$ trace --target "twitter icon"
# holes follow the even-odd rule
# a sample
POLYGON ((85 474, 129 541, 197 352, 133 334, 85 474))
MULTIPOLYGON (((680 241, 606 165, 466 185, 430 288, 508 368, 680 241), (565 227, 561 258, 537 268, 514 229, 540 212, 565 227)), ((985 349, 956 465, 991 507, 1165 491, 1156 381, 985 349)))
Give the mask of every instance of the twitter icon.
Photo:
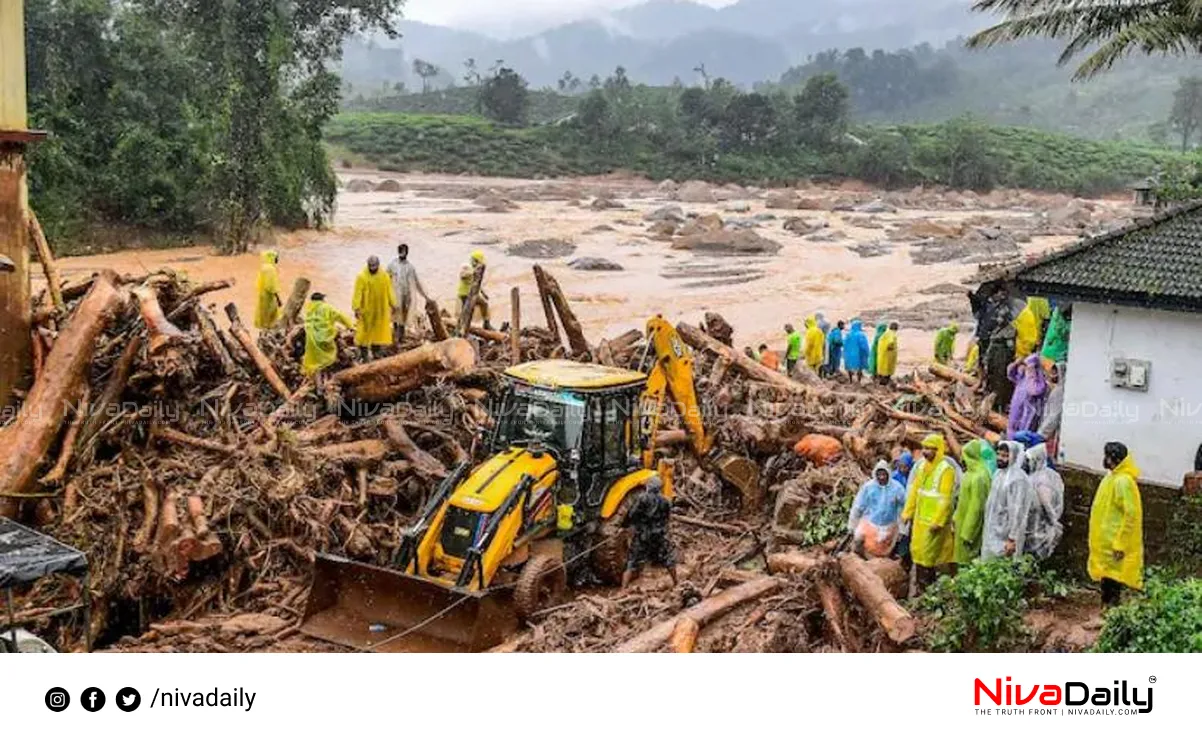
POLYGON ((136 710, 140 705, 141 699, 139 691, 132 687, 124 687, 118 693, 116 697, 116 703, 119 709, 126 712, 131 712, 136 710))

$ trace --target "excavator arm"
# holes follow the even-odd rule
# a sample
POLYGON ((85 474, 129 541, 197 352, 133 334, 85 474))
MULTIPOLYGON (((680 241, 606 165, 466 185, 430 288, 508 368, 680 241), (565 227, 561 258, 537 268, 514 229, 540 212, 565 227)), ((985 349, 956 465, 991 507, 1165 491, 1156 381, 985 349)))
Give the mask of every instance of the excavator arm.
POLYGON ((671 398, 684 425, 692 452, 702 464, 716 471, 722 479, 740 492, 745 506, 759 504, 759 467, 748 458, 713 451, 713 438, 706 432, 701 409, 698 405, 693 373, 694 361, 692 354, 673 326, 658 314, 647 322, 648 354, 654 354, 642 400, 643 429, 646 439, 643 450, 644 467, 650 469, 654 467, 655 443, 666 398, 671 398))

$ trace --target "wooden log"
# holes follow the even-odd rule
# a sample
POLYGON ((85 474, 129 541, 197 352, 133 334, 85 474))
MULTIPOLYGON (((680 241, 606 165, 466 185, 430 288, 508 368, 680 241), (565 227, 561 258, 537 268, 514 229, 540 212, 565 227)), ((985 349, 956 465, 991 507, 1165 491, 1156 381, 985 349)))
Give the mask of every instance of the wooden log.
POLYGON ((868 567, 877 575, 890 593, 898 600, 908 597, 909 577, 899 560, 884 558, 870 558, 867 562, 868 567))
POLYGON ((289 328, 298 322, 302 310, 310 292, 311 283, 306 277, 300 277, 295 280, 288 299, 285 303, 282 313, 277 321, 277 327, 289 328))
POLYGON ((392 449, 387 442, 377 439, 367 439, 352 442, 333 444, 306 450, 314 456, 336 464, 351 465, 357 467, 365 467, 377 465, 381 462, 391 453, 392 449))
POLYGON ((494 343, 505 343, 510 340, 510 336, 504 332, 485 329, 481 327, 474 326, 468 329, 468 334, 475 337, 494 343))
POLYGON ((198 303, 193 310, 203 345, 212 357, 219 365, 226 376, 234 376, 238 370, 238 366, 222 341, 218 327, 210 312, 198 303))
POLYGON ((456 327, 455 335, 460 338, 465 337, 476 308, 476 304, 481 292, 486 268, 483 263, 475 267, 468 294, 462 301, 463 305, 460 309, 460 315, 456 327))
POLYGON ((685 616, 680 618, 674 627, 668 643, 673 653, 690 653, 694 651, 701 627, 700 623, 692 617, 685 616))
POLYGON ((767 555, 767 566, 769 574, 803 574, 813 571, 831 559, 827 555, 813 551, 806 552, 796 551, 786 551, 767 555))
POLYGON ((30 236, 47 281, 49 295, 55 309, 61 312, 66 309, 62 288, 62 283, 52 251, 37 217, 32 209, 27 209, 27 225, 30 236))
POLYGON ((35 381, 41 377, 46 353, 46 349, 40 333, 36 330, 31 332, 31 355, 33 379, 35 381))
POLYGON ((676 429, 672 430, 661 430, 656 433, 654 444, 656 448, 669 448, 687 445, 689 441, 688 433, 683 430, 676 429))
POLYGON ((547 328, 552 338, 555 345, 562 347, 563 345, 555 312, 555 308, 549 293, 544 287, 544 280, 545 272, 543 272, 536 266, 534 272, 536 283, 539 293, 540 301, 543 308, 547 328))
POLYGON ((133 293, 139 304, 139 309, 144 323, 149 333, 149 340, 148 349, 151 354, 159 354, 162 349, 179 341, 185 334, 167 318, 158 300, 157 294, 153 288, 144 285, 134 289, 133 293))
POLYGON ((181 527, 178 509, 174 493, 169 492, 160 499, 158 511, 159 515, 158 522, 153 541, 153 549, 157 551, 172 544, 181 535, 181 527))
POLYGON ((838 588, 827 581, 823 580, 817 583, 817 590, 824 615, 838 644, 844 653, 852 649, 845 629, 845 606, 838 588))
POLYGON ((223 279, 203 283, 193 287, 180 299, 166 317, 170 321, 174 322, 179 320, 195 307, 200 305, 200 297, 213 292, 220 291, 233 287, 236 283, 234 279, 223 279))
POLYGON ((511 288, 511 316, 509 332, 510 348, 510 363, 514 365, 521 363, 521 346, 520 339, 521 323, 520 290, 517 286, 511 288))
POLYGON ((590 355, 590 348, 580 323, 556 279, 540 265, 536 264, 533 268, 540 294, 549 297, 562 323, 565 333, 568 338, 570 350, 574 357, 585 358, 590 355))
POLYGON ((1005 432, 1008 428, 1008 420, 1006 416, 1000 413, 990 411, 987 416, 987 423, 989 427, 999 432, 1005 432))
POLYGON ((224 454, 233 454, 246 451, 245 447, 236 446, 193 436, 168 427, 156 425, 152 427, 151 434, 152 439, 161 439, 172 443, 206 450, 224 454))
POLYGON ((471 343, 461 337, 431 344, 427 344, 403 353, 350 368, 336 373, 332 378, 348 397, 370 402, 384 402, 393 400, 439 377, 465 373, 475 367, 476 355, 471 343))
POLYGON ((782 583, 778 578, 766 577, 757 580, 745 582, 707 598, 674 617, 658 623, 648 630, 621 644, 614 651, 621 653, 655 652, 670 639, 679 621, 685 617, 693 619, 701 627, 743 604, 769 595, 780 589, 782 583))
POLYGON ((197 495, 189 495, 186 499, 188 513, 197 542, 189 557, 192 562, 199 562, 213 558, 222 552, 222 544, 216 534, 212 532, 206 514, 203 499, 197 495))
POLYGON ((912 616, 898 604, 881 579, 867 564, 863 559, 852 553, 846 553, 839 558, 839 566, 844 583, 860 602, 877 621, 891 640, 899 644, 907 641, 913 637, 916 631, 916 625, 912 616))
POLYGON ((425 306, 425 311, 430 324, 435 341, 446 341, 449 337, 439 307, 436 301, 432 299, 427 299, 425 306))
POLYGON ((230 332, 234 337, 275 392, 281 397, 286 400, 291 396, 291 392, 267 357, 253 340, 240 318, 235 303, 230 303, 225 306, 225 311, 230 321, 230 332))
POLYGON ((134 332, 114 367, 104 388, 94 406, 94 412, 85 421, 78 439, 81 445, 78 461, 83 467, 91 462, 96 443, 95 438, 116 413, 143 342, 140 333, 134 332))
POLYGON ((80 396, 76 402, 75 413, 64 437, 56 464, 39 482, 45 486, 55 486, 62 483, 75 450, 75 444, 83 422, 90 413, 91 392, 90 387, 85 382, 80 396))
POLYGON ((810 391, 808 387, 779 372, 775 371, 721 343, 696 327, 682 322, 676 326, 677 331, 686 344, 698 350, 704 350, 726 360, 731 365, 749 378, 773 387, 796 394, 804 394, 810 391))
POLYGON ((939 378, 949 381, 962 383, 971 387, 976 386, 978 382, 977 378, 942 364, 933 362, 927 367, 931 374, 939 378))
POLYGON ((447 470, 438 459, 421 449, 409 436, 400 421, 395 418, 387 418, 383 424, 384 430, 393 449, 404 456, 415 468, 419 473, 428 478, 440 480, 445 478, 448 474, 447 470))
MULTIPOLYGON (((110 276, 102 275, 94 282, 87 296, 80 302, 47 358, 43 373, 31 388, 21 409, 14 421, 0 430, 0 492, 24 492, 30 488, 55 439, 63 421, 71 395, 79 388, 94 353, 96 340, 122 302, 122 296, 113 283, 110 276)), ((0 498, 0 516, 12 518, 16 515, 17 502, 0 498)))

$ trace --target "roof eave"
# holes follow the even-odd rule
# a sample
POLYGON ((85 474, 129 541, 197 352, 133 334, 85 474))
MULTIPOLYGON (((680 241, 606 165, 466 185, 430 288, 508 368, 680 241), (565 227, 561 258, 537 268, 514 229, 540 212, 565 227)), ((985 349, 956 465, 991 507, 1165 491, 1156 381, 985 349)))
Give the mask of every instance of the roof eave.
POLYGON ((1137 292, 1128 292, 1094 289, 1078 286, 1017 279, 1013 283, 1019 291, 1029 296, 1041 296, 1066 302, 1076 302, 1133 307, 1137 308, 1179 312, 1202 313, 1202 297, 1188 297, 1137 292))

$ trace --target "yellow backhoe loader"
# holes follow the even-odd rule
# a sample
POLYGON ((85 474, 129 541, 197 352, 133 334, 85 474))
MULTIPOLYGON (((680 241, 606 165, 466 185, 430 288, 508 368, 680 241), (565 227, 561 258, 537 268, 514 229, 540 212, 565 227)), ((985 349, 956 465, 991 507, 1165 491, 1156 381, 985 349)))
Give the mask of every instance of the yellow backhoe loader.
POLYGON ((308 635, 354 648, 381 651, 475 651, 494 646, 513 633, 524 619, 556 603, 565 591, 569 571, 591 568, 592 575, 609 584, 621 581, 631 538, 622 523, 633 494, 655 473, 662 477, 666 496, 673 497, 671 462, 658 457, 654 443, 666 397, 671 397, 687 430, 694 453, 750 501, 758 502, 758 467, 748 459, 715 453, 704 428, 693 385, 692 358, 671 324, 658 317, 648 322, 649 345, 641 371, 559 360, 524 363, 505 371, 506 391, 494 408, 489 457, 473 469, 463 462, 427 500, 414 524, 406 530, 394 564, 387 568, 319 554, 301 631, 308 635))

